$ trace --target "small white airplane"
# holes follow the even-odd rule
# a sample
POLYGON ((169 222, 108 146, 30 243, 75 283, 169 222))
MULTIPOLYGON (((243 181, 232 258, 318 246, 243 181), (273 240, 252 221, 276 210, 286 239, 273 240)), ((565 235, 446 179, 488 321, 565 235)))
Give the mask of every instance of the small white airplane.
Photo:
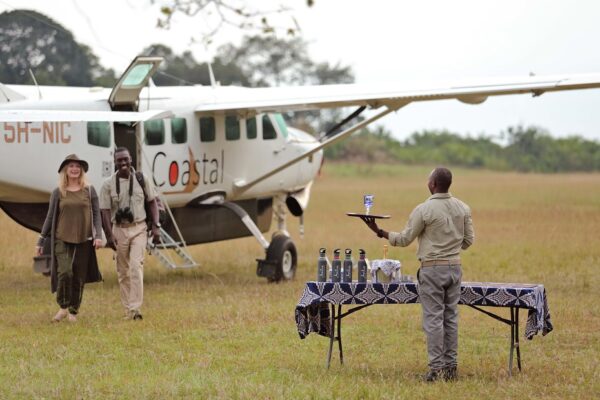
MULTIPOLYGON (((413 102, 452 99, 471 104, 480 104, 490 96, 532 93, 535 97, 547 92, 600 87, 600 75, 534 76, 455 84, 414 87, 343 85, 330 85, 306 87, 248 88, 212 86, 154 87, 148 83, 162 59, 157 57, 137 57, 112 89, 7 85, 0 84, 0 207, 19 224, 33 230, 40 231, 47 210, 49 195, 56 184, 56 168, 67 154, 76 153, 90 163, 89 178, 97 188, 114 171, 113 152, 116 146, 129 147, 135 168, 152 177, 170 211, 170 221, 163 226, 166 247, 175 246, 186 261, 182 267, 196 264, 184 251, 185 246, 253 235, 266 251, 266 258, 258 262, 257 274, 273 281, 293 279, 297 263, 296 248, 286 229, 287 209, 293 215, 301 218, 310 198, 310 189, 322 163, 322 149, 385 116, 413 102), (337 125, 335 129, 318 138, 286 125, 280 112, 342 107, 357 107, 356 111, 337 125), (366 108, 380 110, 375 115, 346 127, 366 108), (262 233, 269 231, 274 215, 279 233, 269 242, 262 233)), ((170 268, 177 267, 159 251, 155 253, 170 268)))

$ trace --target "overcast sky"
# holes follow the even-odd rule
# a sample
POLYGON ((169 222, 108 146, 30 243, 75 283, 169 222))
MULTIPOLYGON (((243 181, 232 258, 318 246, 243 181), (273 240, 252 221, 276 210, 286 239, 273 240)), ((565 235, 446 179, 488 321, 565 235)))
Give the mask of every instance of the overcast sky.
MULTIPOLYGON (((262 1, 255 0, 248 3, 267 8, 282 4, 295 7, 294 13, 314 60, 352 65, 358 83, 404 82, 505 76, 588 73, 600 73, 600 53, 598 46, 600 35, 600 1, 584 0, 571 1, 563 0, 452 0, 391 1, 387 0, 315 0, 314 7, 306 8, 306 0, 262 1)), ((77 40, 90 46, 104 64, 120 73, 143 48, 153 43, 164 43, 178 52, 191 48, 199 61, 209 59, 220 43, 239 40, 243 33, 233 29, 224 29, 211 47, 190 43, 190 37, 201 37, 202 30, 212 23, 210 17, 200 16, 192 20, 179 16, 169 31, 155 28, 160 0, 152 6, 150 0, 104 0, 100 1, 52 0, 0 0, 0 11, 10 10, 16 7, 34 9, 51 17, 73 32, 77 40)), ((482 105, 475 106, 449 101, 412 104, 381 121, 397 138, 403 139, 415 130, 444 128, 457 133, 497 135, 511 125, 536 125, 546 128, 555 136, 579 135, 600 140, 600 89, 594 90, 547 94, 534 99, 527 95, 492 98, 482 105)), ((289 22, 289 16, 282 16, 281 24, 289 22)))

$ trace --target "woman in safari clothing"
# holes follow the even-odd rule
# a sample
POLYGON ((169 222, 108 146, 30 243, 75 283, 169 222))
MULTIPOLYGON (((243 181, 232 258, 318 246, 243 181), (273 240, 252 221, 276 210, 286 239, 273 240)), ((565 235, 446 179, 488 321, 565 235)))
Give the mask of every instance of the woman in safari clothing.
POLYGON ((51 256, 51 291, 56 293, 57 304, 61 307, 51 321, 58 322, 66 318, 71 322, 75 322, 82 298, 84 284, 101 281, 95 250, 101 247, 101 222, 98 199, 95 189, 87 181, 88 163, 72 154, 67 156, 58 169, 59 175, 58 187, 51 194, 48 212, 36 248, 37 254, 41 256, 45 240, 50 240, 51 256))

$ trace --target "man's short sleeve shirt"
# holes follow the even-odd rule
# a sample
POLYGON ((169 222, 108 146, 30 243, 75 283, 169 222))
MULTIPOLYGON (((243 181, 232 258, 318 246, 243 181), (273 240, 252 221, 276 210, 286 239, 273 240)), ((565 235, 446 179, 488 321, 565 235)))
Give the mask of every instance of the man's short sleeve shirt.
MULTIPOLYGON (((100 209, 110 209, 112 222, 115 223, 115 215, 118 209, 128 207, 132 210, 134 217, 134 222, 140 222, 146 220, 146 213, 144 205, 144 192, 133 172, 129 175, 133 185, 132 196, 129 196, 129 190, 130 184, 129 179, 123 179, 118 177, 116 173, 114 174, 103 183, 99 199, 100 209), (116 180, 119 179, 120 185, 119 193, 117 195, 116 180)), ((148 201, 153 201, 156 195, 154 186, 148 177, 144 173, 144 184, 146 191, 148 201)))

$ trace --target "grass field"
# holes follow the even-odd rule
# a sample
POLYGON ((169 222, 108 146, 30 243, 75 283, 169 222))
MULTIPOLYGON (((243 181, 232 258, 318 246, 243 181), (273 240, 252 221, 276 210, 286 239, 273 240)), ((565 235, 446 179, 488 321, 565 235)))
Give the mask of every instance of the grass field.
MULTIPOLYGON (((254 239, 243 239, 190 248, 202 266, 196 270, 169 272, 148 259, 145 275, 144 321, 140 322, 122 321, 114 262, 108 249, 99 252, 104 282, 87 286, 78 323, 49 323, 57 308, 46 278, 32 273, 31 260, 36 236, 0 213, 0 398, 237 398, 268 399, 291 398, 450 398, 581 399, 600 398, 600 238, 600 174, 539 175, 456 170, 452 193, 472 206, 476 235, 475 245, 463 254, 464 280, 544 283, 555 330, 547 336, 521 341, 524 371, 509 378, 506 370, 509 341, 508 327, 471 309, 460 307, 459 382, 425 385, 418 377, 426 371, 426 352, 418 305, 371 307, 344 320, 344 366, 334 357, 330 371, 324 369, 328 340, 313 334, 300 341, 294 324, 294 310, 305 281, 315 279, 318 247, 365 248, 370 258, 380 258, 384 242, 374 237, 360 221, 343 216, 345 211, 361 211, 363 193, 375 194, 374 211, 393 215, 381 227, 399 231, 413 207, 427 197, 426 180, 430 167, 328 165, 316 183, 306 216, 306 236, 301 241, 295 220, 288 226, 300 252, 299 267, 295 281, 272 285, 255 276, 255 259, 264 255, 254 239)), ((403 261, 403 273, 416 275, 415 244, 405 249, 391 248, 389 256, 403 261)))

